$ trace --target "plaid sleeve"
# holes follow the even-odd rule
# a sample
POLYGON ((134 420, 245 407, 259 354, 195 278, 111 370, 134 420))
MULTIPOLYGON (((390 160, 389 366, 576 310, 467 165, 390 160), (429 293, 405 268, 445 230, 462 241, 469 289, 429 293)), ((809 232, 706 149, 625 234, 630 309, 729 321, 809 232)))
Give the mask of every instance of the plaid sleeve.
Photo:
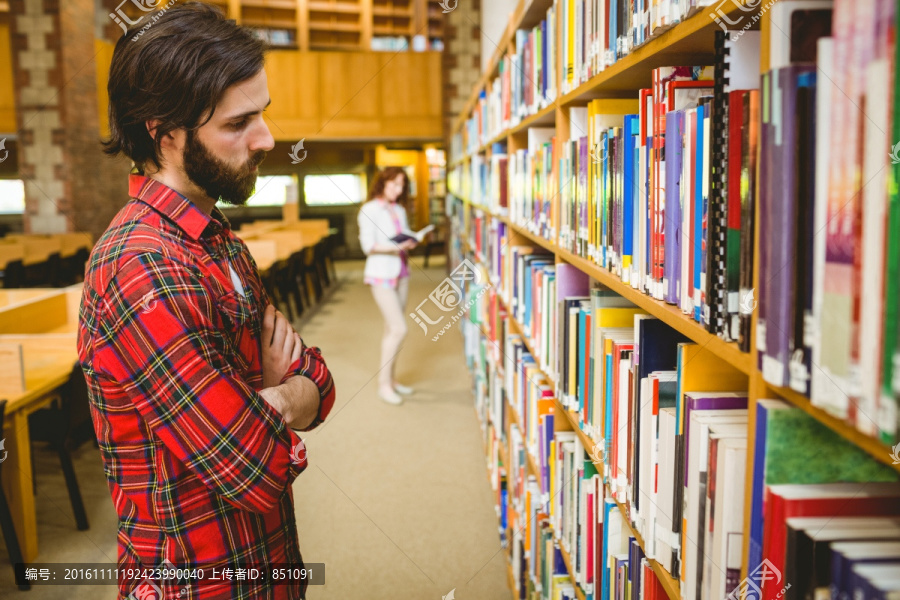
MULTIPOLYGON (((300 375, 309 378, 317 387, 319 391, 319 406, 315 420, 306 428, 299 431, 309 431, 317 427, 326 419, 334 404, 336 392, 331 374, 318 347, 309 347, 304 343, 303 353, 301 358, 290 366, 281 383, 294 376, 300 375)), ((262 308, 266 307, 271 302, 261 280, 257 266, 245 243, 239 237, 233 236, 234 241, 239 244, 241 253, 245 256, 251 268, 249 273, 255 280, 260 295, 262 308)))
POLYGON ((304 345, 303 353, 300 359, 294 362, 290 367, 282 383, 290 377, 298 375, 309 378, 317 387, 319 391, 319 405, 316 418, 309 426, 301 431, 309 431, 319 426, 326 418, 332 409, 335 399, 335 389, 332 377, 318 347, 308 347, 304 345))
POLYGON ((225 338, 214 318, 216 303, 191 268, 159 254, 147 252, 127 258, 108 286, 104 297, 102 338, 95 348, 95 369, 119 382, 154 435, 211 489, 235 507, 262 514, 277 508, 281 495, 307 464, 305 447, 299 437, 288 428, 282 417, 249 386, 223 357, 225 338))

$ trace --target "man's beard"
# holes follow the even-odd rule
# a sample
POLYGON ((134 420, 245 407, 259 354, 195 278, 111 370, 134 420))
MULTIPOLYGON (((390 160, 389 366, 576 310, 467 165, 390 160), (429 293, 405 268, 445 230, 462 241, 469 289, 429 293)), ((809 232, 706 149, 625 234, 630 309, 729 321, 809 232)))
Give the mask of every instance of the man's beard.
POLYGON ((185 149, 183 153, 184 168, 188 178, 212 199, 237 206, 244 205, 250 197, 255 187, 258 172, 250 170, 259 164, 266 158, 266 152, 262 150, 257 151, 246 164, 238 168, 232 167, 212 154, 204 144, 195 136, 195 132, 188 130, 185 149))

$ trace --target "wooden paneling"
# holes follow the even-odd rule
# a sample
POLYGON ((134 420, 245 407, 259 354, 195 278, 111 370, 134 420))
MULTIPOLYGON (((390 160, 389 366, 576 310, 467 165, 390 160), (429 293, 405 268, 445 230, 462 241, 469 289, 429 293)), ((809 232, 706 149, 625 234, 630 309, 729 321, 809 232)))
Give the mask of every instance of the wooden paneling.
POLYGON ((16 131, 15 102, 10 35, 10 26, 5 23, 0 23, 0 133, 11 133, 16 131))
MULTIPOLYGON (((357 52, 305 52, 294 50, 273 50, 267 54, 266 68, 272 104, 265 114, 275 140, 295 142, 301 139, 360 140, 441 140, 441 56, 440 52, 404 53, 357 52)), ((96 40, 98 79, 97 84, 101 134, 108 136, 106 84, 114 45, 96 40)))

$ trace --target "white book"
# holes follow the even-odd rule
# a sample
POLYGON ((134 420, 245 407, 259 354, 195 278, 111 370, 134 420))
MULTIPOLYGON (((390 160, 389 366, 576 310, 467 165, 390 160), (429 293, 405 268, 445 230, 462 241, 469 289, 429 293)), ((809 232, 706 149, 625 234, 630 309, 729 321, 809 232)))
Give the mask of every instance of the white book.
POLYGON ((655 558, 670 573, 673 569, 672 555, 677 546, 672 538, 673 513, 676 459, 675 454, 676 422, 675 408, 659 408, 658 471, 656 525, 653 535, 655 539, 655 558))
POLYGON ((715 570, 716 574, 711 598, 722 599, 740 584, 743 540, 743 503, 746 473, 747 438, 737 438, 721 439, 718 451, 720 455, 718 477, 716 493, 715 520, 716 531, 714 537, 713 556, 720 568, 715 570))
MULTIPOLYGON (((714 527, 716 497, 713 495, 711 482, 708 482, 705 491, 705 504, 704 511, 700 517, 703 521, 703 533, 702 544, 698 550, 698 558, 703 566, 697 586, 700 600, 712 600, 711 590, 716 589, 716 574, 719 570, 711 558, 714 553, 715 541, 714 536, 715 532, 714 527)), ((718 452, 716 462, 712 463, 711 447, 714 440, 733 438, 746 438, 747 432, 746 426, 741 426, 739 430, 735 430, 736 425, 711 425, 708 443, 705 448, 701 448, 703 455, 699 458, 707 462, 707 470, 716 468, 717 489, 721 488, 718 478, 721 472, 718 460, 718 452)), ((715 474, 709 472, 708 478, 715 474)))
MULTIPOLYGON (((832 81, 836 80, 833 38, 819 38, 817 46, 816 134, 815 163, 815 196, 814 231, 824 232, 813 237, 813 316, 805 325, 805 343, 812 348, 812 365, 823 365, 823 351, 820 332, 828 325, 823 321, 824 287, 827 237, 824 233, 827 222, 829 193, 830 155, 832 148, 833 98, 842 93, 832 81)), ((847 418, 850 400, 835 383, 832 377, 818 366, 814 366, 811 375, 811 404, 829 412, 839 418, 847 418)), ((765 334, 757 329, 757 340, 765 334)))
POLYGON ((865 71, 866 87, 863 153, 863 199, 861 240, 862 244, 861 293, 859 364, 862 386, 856 419, 857 429, 869 436, 877 434, 879 424, 884 422, 879 414, 879 404, 882 356, 882 327, 884 296, 883 289, 886 240, 885 235, 887 216, 888 193, 887 178, 892 167, 890 155, 894 143, 890 138, 891 112, 890 108, 892 72, 890 60, 883 59, 871 62, 865 71))
POLYGON ((731 425, 727 431, 736 435, 747 431, 747 410, 699 410, 691 412, 689 429, 690 434, 687 440, 688 471, 686 481, 686 489, 683 495, 683 527, 682 534, 684 541, 683 558, 684 562, 682 586, 684 599, 697 600, 699 592, 698 585, 702 578, 702 562, 699 551, 703 537, 705 521, 701 517, 705 517, 707 481, 707 457, 710 426, 731 425))

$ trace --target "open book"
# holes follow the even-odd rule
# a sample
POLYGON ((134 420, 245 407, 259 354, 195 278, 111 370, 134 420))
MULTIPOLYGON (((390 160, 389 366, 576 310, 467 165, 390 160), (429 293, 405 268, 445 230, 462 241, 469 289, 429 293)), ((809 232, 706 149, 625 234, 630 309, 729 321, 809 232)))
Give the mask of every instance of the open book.
POLYGON ((416 232, 402 232, 390 239, 392 241, 398 244, 408 240, 414 240, 420 243, 424 238, 424 237, 434 229, 434 225, 432 224, 416 232))

